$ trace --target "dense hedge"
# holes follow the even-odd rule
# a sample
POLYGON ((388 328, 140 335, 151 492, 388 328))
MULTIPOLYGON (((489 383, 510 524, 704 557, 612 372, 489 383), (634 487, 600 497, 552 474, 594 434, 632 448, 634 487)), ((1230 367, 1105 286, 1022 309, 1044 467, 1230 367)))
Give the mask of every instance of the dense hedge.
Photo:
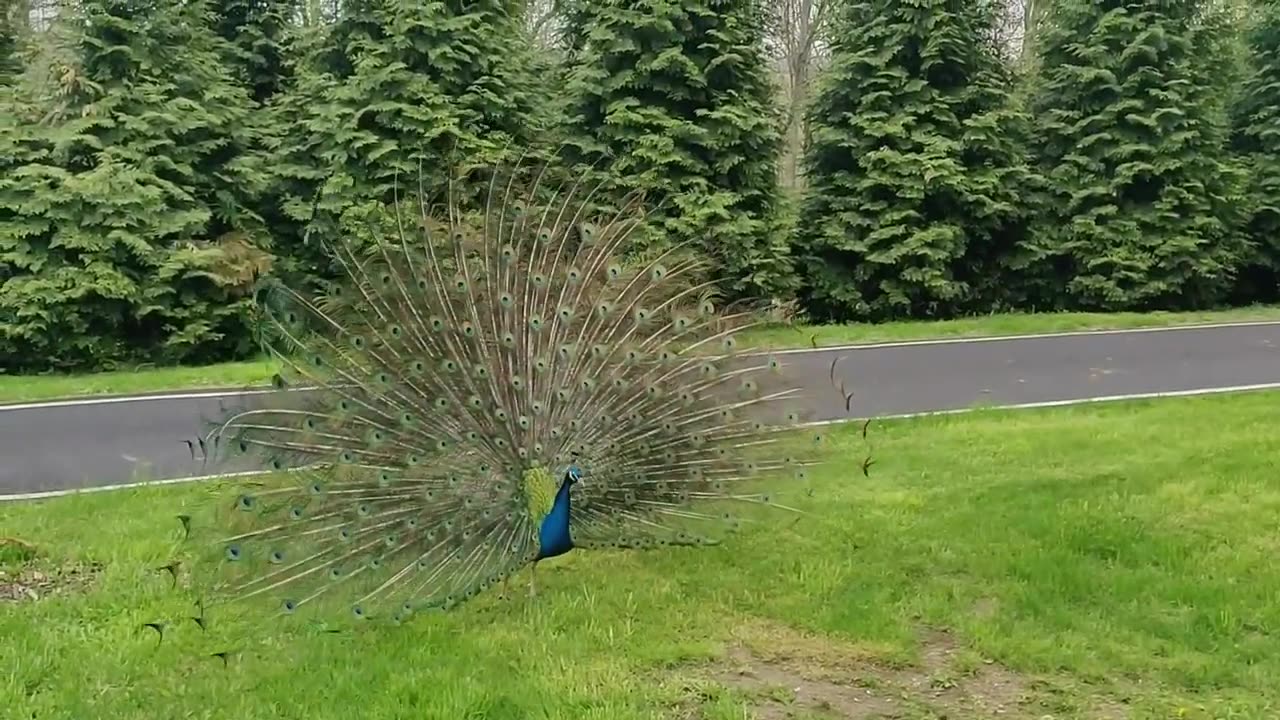
POLYGON ((18 12, 20 5, 14 0, 0 0, 0 87, 11 86, 16 77, 22 71, 22 64, 19 55, 20 51, 18 33, 19 23, 18 12))
POLYGON ((650 201, 663 207, 658 225, 668 237, 695 238, 718 262, 723 289, 734 295, 786 293, 794 284, 788 244, 780 226, 778 174, 782 119, 773 102, 776 93, 767 71, 763 42, 765 17, 758 0, 582 0, 573 5, 569 26, 570 41, 566 140, 575 149, 574 158, 588 163, 610 157, 615 190, 645 190, 650 201))
POLYGON ((1249 216, 1246 229, 1254 255, 1243 269, 1235 297, 1237 301, 1262 300, 1272 302, 1280 300, 1280 1, 1267 0, 1250 19, 1251 27, 1248 36, 1248 47, 1252 58, 1243 90, 1234 109, 1234 147, 1241 155, 1250 172, 1249 216))
POLYGON ((1003 299, 1004 267, 1020 236, 1027 208, 1019 196, 1033 187, 1024 156, 1026 121, 1012 99, 1012 75, 993 42, 996 13, 994 4, 969 0, 875 0, 848 3, 836 30, 832 61, 810 112, 812 138, 806 159, 809 187, 798 239, 804 257, 806 305, 821 319, 839 319, 935 316, 989 310, 1003 299))
POLYGON ((75 63, 56 76, 57 87, 22 86, 3 109, 22 119, 17 133, 6 133, 14 164, 0 178, 0 368, 21 369, 100 367, 122 362, 181 362, 242 355, 251 350, 243 322, 254 274, 270 268, 261 225, 249 205, 265 186, 264 157, 257 143, 251 101, 223 64, 224 43, 210 31, 211 18, 199 3, 134 9, 126 3, 85 3, 83 16, 63 18, 80 26, 75 63))
POLYGON ((782 122, 764 41, 778 4, 772 0, 562 0, 563 43, 548 49, 531 41, 524 22, 525 0, 344 0, 336 18, 304 24, 297 0, 85 0, 67 7, 50 30, 27 29, 16 1, 0 0, 0 372, 215 360, 252 354, 253 287, 262 274, 321 281, 333 271, 314 238, 369 231, 394 193, 416 186, 420 167, 431 190, 455 162, 493 161, 560 148, 571 160, 599 161, 612 192, 642 188, 658 206, 655 229, 633 250, 644 253, 680 237, 713 260, 718 286, 728 295, 798 299, 813 319, 934 317, 1017 308, 1167 309, 1279 299, 1280 247, 1280 6, 1277 0, 1059 0, 1040 4, 1034 42, 1022 56, 997 48, 997 0, 840 0, 830 57, 808 109, 807 188, 801 197, 781 191, 777 180, 782 122))
POLYGON ((297 78, 275 105, 274 121, 280 132, 275 154, 281 204, 293 225, 278 228, 294 266, 307 273, 324 273, 327 268, 316 243, 306 242, 307 232, 331 233, 340 231, 344 210, 369 200, 391 201, 396 194, 416 185, 420 169, 427 169, 427 184, 455 159, 499 160, 530 144, 550 122, 544 82, 533 73, 532 54, 513 0, 448 1, 395 0, 360 0, 348 4, 349 12, 332 25, 318 27, 301 40, 297 78))
POLYGON ((1219 36, 1226 26, 1207 17, 1205 3, 1188 0, 1153 2, 1149 0, 1059 0, 1045 19, 1040 43, 1039 76, 1030 108, 1036 119, 1035 152, 1050 193, 1033 243, 1038 305, 1108 310, 1205 307, 1221 301, 1231 290, 1238 268, 1248 260, 1248 249, 1240 230, 1241 178, 1228 153, 1223 97, 1204 64, 1221 59, 1219 36))

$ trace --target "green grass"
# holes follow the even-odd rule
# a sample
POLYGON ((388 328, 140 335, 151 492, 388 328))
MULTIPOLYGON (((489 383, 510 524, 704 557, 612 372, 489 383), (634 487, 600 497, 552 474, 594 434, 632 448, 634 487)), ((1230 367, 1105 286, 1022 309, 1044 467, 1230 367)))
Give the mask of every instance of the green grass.
MULTIPOLYGON (((761 328, 744 333, 743 347, 770 348, 802 347, 809 345, 823 346, 939 338, 1014 335, 1085 330, 1160 327, 1220 322, 1280 320, 1280 307, 1257 306, 1225 311, 1186 313, 1069 313, 996 315, 937 322, 914 321, 877 324, 860 324, 761 328)), ((268 384, 279 366, 271 361, 262 360, 196 367, 155 368, 82 375, 17 376, 0 375, 0 403, 26 402, 83 396, 129 394, 208 387, 233 388, 268 384)))
POLYGON ((1228 310, 1196 312, 1109 313, 1051 313, 1031 314, 1015 313, 983 316, 941 321, 911 321, 871 324, 777 327, 752 331, 745 343, 759 347, 783 348, 809 345, 826 346, 949 338, 1003 336, 1097 330, 1167 327, 1211 323, 1280 320, 1280 306, 1253 306, 1228 310))
MULTIPOLYGON (((237 637, 234 619, 202 636, 191 622, 173 625, 162 644, 139 623, 180 614, 186 602, 153 567, 166 563, 179 539, 174 514, 209 493, 210 486, 149 488, 0 506, 1 533, 34 544, 45 569, 101 563, 104 571, 90 588, 34 602, 0 604, 0 707, 12 718, 427 718, 742 719, 800 685, 833 703, 873 686, 907 719, 940 718, 939 704, 955 693, 1027 695, 1027 706, 1007 708, 1002 718, 1270 718, 1280 716, 1280 523, 1280 393, 1257 394, 893 421, 872 425, 869 443, 878 461, 867 479, 856 469, 867 447, 852 427, 833 431, 833 451, 849 462, 820 474, 809 520, 786 529, 753 531, 722 547, 629 553, 572 553, 539 566, 539 598, 483 596, 451 614, 422 617, 400 628, 370 626, 338 634, 289 625, 255 637, 237 637), (739 642, 756 653, 762 681, 727 680, 725 652, 739 642), (948 666, 931 661, 924 628, 951 633, 956 651, 948 666), (225 669, 206 653, 228 648, 244 651, 225 669), (924 689, 892 689, 902 679, 918 679, 924 689)), ((794 718, 834 718, 816 703, 794 718)), ((987 717, 956 705, 951 718, 987 717)))
POLYGON ((192 367, 145 368, 131 371, 116 371, 76 375, 0 376, 0 403, 14 403, 73 397, 104 395, 137 394, 170 390, 205 388, 238 388, 268 384, 278 368, 275 362, 259 360, 192 367))

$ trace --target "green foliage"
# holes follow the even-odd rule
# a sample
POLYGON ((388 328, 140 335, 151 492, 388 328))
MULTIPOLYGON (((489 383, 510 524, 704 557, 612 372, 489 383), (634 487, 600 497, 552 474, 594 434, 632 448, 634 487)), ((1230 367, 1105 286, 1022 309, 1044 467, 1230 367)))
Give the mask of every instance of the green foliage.
POLYGON ((0 0, 0 88, 10 85, 22 69, 22 63, 19 55, 20 45, 18 30, 21 21, 18 14, 22 4, 14 0, 0 0))
POLYGON ((639 249, 656 250, 666 246, 660 235, 701 240, 700 250, 714 258, 720 287, 730 296, 785 293, 794 285, 794 272, 778 206, 777 166, 781 145, 781 117, 772 103, 774 94, 763 51, 764 18, 756 0, 584 0, 571 5, 568 26, 569 60, 567 138, 572 156, 590 163, 609 157, 612 196, 639 189, 646 191, 650 206, 659 206, 652 237, 638 243, 639 249))
POLYGON ((1214 81, 1206 59, 1224 47, 1225 26, 1198 0, 1062 0, 1047 15, 1038 40, 1040 76, 1032 101, 1037 127, 1036 150, 1051 189, 1041 227, 1027 247, 1030 274, 1040 305, 1103 310, 1196 307, 1221 301, 1248 249, 1237 227, 1236 209, 1241 202, 1239 173, 1226 154, 1222 88, 1214 81))
MULTIPOLYGON (((11 173, 18 163, 21 146, 20 137, 26 133, 28 119, 19 102, 15 86, 24 67, 20 57, 20 42, 18 32, 18 10, 21 4, 13 0, 0 0, 0 182, 11 173)), ((12 213, 0 203, 0 227, 12 217, 12 213)), ((12 273, 4 264, 0 262, 0 283, 6 281, 12 273)))
POLYGON ((1257 252, 1241 274, 1241 286, 1236 290, 1241 299, 1269 301, 1280 299, 1280 3, 1275 0, 1261 0, 1247 37, 1251 60, 1251 71, 1244 83, 1240 98, 1234 109, 1234 148, 1244 156, 1250 172, 1251 188, 1249 207, 1252 213, 1246 228, 1257 252))
POLYGON ((322 0, 197 0, 193 2, 94 0, 59 5, 59 22, 37 34, 27 31, 24 0, 0 1, 0 370, 95 367, 132 362, 214 361, 248 353, 252 278, 267 271, 290 280, 328 281, 335 271, 317 239, 378 237, 396 228, 387 203, 417 192, 420 169, 429 195, 438 198, 448 169, 524 156, 536 163, 559 141, 568 161, 557 178, 610 178, 599 205, 643 189, 658 223, 632 247, 628 263, 666 251, 670 238, 691 239, 714 261, 714 282, 730 296, 800 297, 815 320, 932 317, 1016 309, 1148 310, 1280 300, 1280 0, 1036 0, 1034 40, 1020 61, 1002 62, 994 45, 997 0, 844 0, 831 6, 833 54, 810 107, 807 195, 795 198, 777 188, 783 126, 765 54, 766 0, 557 0, 568 30, 562 44, 542 48, 524 27, 530 0, 322 0), (601 164, 577 175, 576 162, 601 164))
POLYGON ((261 105, 280 92, 291 73, 287 61, 287 44, 288 22, 295 5, 292 0, 216 0, 212 3, 214 18, 214 31, 226 41, 229 50, 228 63, 234 77, 250 88, 252 98, 261 105))
MULTIPOLYGON (((296 6, 293 0, 210 0, 214 32, 225 41, 223 61, 233 80, 246 90, 255 104, 247 120, 257 135, 256 142, 264 148, 279 148, 291 129, 282 124, 285 119, 273 104, 294 76, 293 42, 296 30, 288 21, 296 6)), ((285 254, 276 265, 277 270, 286 269, 290 263, 288 238, 295 225, 283 210, 285 188, 276 171, 274 162, 266 168, 269 179, 262 191, 247 199, 249 205, 261 220, 267 236, 286 239, 276 250, 285 254)))
POLYGON ((193 2, 135 9, 110 0, 83 3, 81 15, 66 14, 61 22, 77 25, 74 61, 57 69, 58 86, 52 93, 29 82, 15 94, 14 106, 24 114, 20 132, 5 140, 14 165, 0 180, 0 314, 10 320, 0 325, 0 368, 11 371, 56 368, 93 368, 124 362, 170 362, 238 356, 250 350, 245 324, 253 278, 270 264, 251 236, 258 222, 244 201, 262 190, 264 177, 253 144, 249 98, 233 84, 220 63, 220 42, 210 31, 203 5, 193 2))
POLYGON ((370 199, 386 202, 416 186, 422 169, 428 190, 436 189, 454 158, 492 163, 533 143, 547 110, 543 84, 533 75, 529 44, 510 0, 475 1, 362 0, 348 3, 335 23, 313 29, 301 42, 302 57, 294 84, 277 105, 278 125, 289 130, 276 150, 283 209, 294 226, 284 241, 295 272, 325 275, 330 269, 317 244, 305 241, 308 231, 332 238, 339 231, 338 218, 347 207, 370 199))
POLYGON ((967 0, 873 0, 848 3, 836 29, 831 64, 810 110, 811 141, 807 152, 808 186, 798 238, 805 257, 803 300, 814 318, 837 319, 933 316, 992 309, 1002 299, 1006 260, 1020 239, 1024 205, 1017 194, 1033 187, 1022 149, 1027 124, 1012 99, 1011 77, 991 40, 996 16, 992 3, 967 0))

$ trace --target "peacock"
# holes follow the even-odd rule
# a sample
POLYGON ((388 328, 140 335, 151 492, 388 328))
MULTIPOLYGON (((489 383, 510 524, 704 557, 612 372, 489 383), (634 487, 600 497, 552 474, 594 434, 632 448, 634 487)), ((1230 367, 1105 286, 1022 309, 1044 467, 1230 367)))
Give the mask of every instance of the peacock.
POLYGON ((450 178, 439 201, 396 199, 394 214, 326 245, 342 280, 313 291, 273 281, 262 288, 262 341, 283 368, 272 390, 226 412, 197 443, 209 457, 244 456, 267 471, 217 499, 209 516, 181 515, 193 566, 199 566, 201 604, 256 600, 285 615, 320 608, 364 621, 384 617, 401 623, 416 613, 454 608, 491 589, 507 597, 513 575, 528 568, 530 595, 537 596, 537 564, 575 550, 714 546, 745 525, 799 510, 785 495, 809 492, 809 474, 822 457, 822 434, 807 426, 804 399, 777 356, 738 347, 742 329, 776 318, 769 303, 720 303, 716 278, 696 237, 646 243, 653 226, 639 191, 612 198, 590 173, 516 163, 450 178))

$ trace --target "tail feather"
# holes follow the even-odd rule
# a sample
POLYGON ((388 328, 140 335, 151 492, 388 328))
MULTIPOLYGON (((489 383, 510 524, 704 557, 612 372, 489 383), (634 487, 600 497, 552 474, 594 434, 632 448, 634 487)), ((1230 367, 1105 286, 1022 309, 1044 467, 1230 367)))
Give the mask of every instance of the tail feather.
POLYGON ((474 185, 450 183, 447 201, 433 210, 419 193, 420 222, 411 225, 397 212, 393 240, 370 242, 345 237, 328 248, 348 281, 313 298, 283 285, 268 290, 264 338, 284 369, 280 389, 255 407, 232 411, 211 430, 204 446, 262 458, 270 471, 265 487, 240 495, 203 526, 204 536, 218 530, 213 592, 228 599, 272 597, 285 612, 337 602, 359 619, 383 614, 400 619, 420 608, 451 607, 505 579, 537 556, 539 517, 524 478, 531 467, 560 472, 570 461, 584 470, 583 482, 573 488, 572 534, 579 547, 645 547, 711 544, 764 508, 791 510, 774 496, 777 480, 802 481, 812 462, 789 433, 801 420, 779 358, 740 351, 736 334, 762 321, 757 307, 718 308, 707 264, 684 241, 637 259, 626 254, 644 219, 640 194, 605 204, 598 186, 543 166, 530 172, 517 165, 508 175, 492 173, 481 209, 471 213, 458 195, 474 185))

